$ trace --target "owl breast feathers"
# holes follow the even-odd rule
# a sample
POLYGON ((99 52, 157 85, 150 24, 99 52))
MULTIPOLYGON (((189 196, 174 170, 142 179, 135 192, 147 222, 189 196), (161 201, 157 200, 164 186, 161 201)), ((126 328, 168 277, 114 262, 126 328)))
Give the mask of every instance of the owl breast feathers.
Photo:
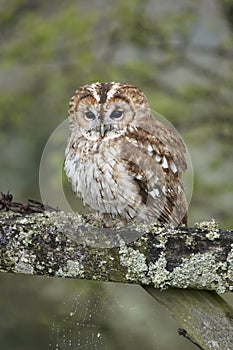
POLYGON ((146 97, 137 87, 123 83, 108 82, 110 83, 95 83, 81 87, 70 100, 69 109, 70 135, 66 149, 66 155, 64 169, 74 191, 92 211, 101 216, 128 222, 132 220, 149 221, 156 221, 178 225, 186 222, 187 203, 184 191, 184 185, 182 179, 182 173, 186 170, 185 151, 185 146, 178 135, 155 118, 151 112, 146 97))

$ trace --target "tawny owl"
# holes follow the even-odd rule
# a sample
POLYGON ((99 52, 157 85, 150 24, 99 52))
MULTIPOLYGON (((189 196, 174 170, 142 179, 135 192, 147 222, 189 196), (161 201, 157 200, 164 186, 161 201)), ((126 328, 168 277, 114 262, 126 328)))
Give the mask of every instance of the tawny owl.
POLYGON ((133 220, 146 221, 150 220, 176 225, 186 222, 187 203, 185 195, 182 174, 186 169, 185 152, 185 147, 182 141, 176 133, 156 119, 151 112, 146 98, 142 91, 130 84, 114 82, 100 83, 99 82, 79 88, 71 99, 69 107, 70 135, 66 149, 66 155, 64 169, 74 191, 92 211, 102 218, 125 222, 133 220))

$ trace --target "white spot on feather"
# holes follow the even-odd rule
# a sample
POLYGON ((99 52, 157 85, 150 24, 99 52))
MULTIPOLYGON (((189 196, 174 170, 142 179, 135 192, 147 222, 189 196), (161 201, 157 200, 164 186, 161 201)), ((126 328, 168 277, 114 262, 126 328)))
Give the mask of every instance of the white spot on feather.
POLYGON ((150 143, 147 147, 148 152, 151 152, 149 153, 153 152, 153 149, 150 143))
POLYGON ((166 169, 168 168, 168 164, 167 160, 165 156, 163 156, 162 163, 162 167, 166 169))
POLYGON ((161 161, 161 157, 160 156, 156 154, 155 158, 156 162, 160 163, 159 162, 161 161))
POLYGON ((93 145, 93 150, 96 152, 98 148, 98 143, 96 141, 93 145))
POLYGON ((108 91, 107 96, 107 100, 113 97, 118 88, 119 88, 120 84, 118 83, 112 82, 113 84, 110 90, 108 91))
POLYGON ((126 136, 127 141, 128 141, 136 147, 139 147, 138 141, 134 139, 130 138, 126 136))
POLYGON ((161 196, 160 195, 159 190, 156 188, 156 189, 151 190, 153 191, 149 191, 149 193, 153 198, 161 196))
POLYGON ((170 163, 170 167, 173 173, 177 173, 177 171, 178 171, 176 166, 174 162, 172 160, 170 163))
POLYGON ((100 84, 98 83, 94 83, 92 84, 91 84, 89 89, 88 89, 93 95, 97 102, 101 101, 100 100, 100 97, 96 89, 96 87, 100 84))

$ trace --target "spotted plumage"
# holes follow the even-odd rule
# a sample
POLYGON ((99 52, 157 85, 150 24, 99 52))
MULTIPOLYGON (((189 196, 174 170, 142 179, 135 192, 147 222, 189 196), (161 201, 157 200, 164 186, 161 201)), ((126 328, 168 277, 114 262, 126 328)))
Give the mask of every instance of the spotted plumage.
POLYGON ((152 114, 145 96, 137 87, 123 83, 107 82, 109 83, 95 83, 81 87, 70 100, 69 109, 70 135, 66 149, 65 171, 74 191, 90 209, 101 217, 120 220, 125 223, 134 220, 146 221, 151 220, 177 225, 186 222, 187 205, 182 178, 182 173, 186 170, 185 147, 179 136, 173 131, 157 120, 152 114))

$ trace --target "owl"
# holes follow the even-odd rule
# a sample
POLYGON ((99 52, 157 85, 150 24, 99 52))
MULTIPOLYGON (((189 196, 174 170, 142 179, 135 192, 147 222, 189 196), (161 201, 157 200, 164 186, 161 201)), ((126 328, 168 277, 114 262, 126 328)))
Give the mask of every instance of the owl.
POLYGON ((152 113, 144 93, 134 86, 126 83, 116 82, 110 82, 102 83, 98 82, 89 85, 85 85, 79 88, 71 99, 69 105, 69 114, 70 133, 65 153, 64 169, 68 179, 71 183, 73 191, 96 216, 101 218, 105 221, 119 221, 124 224, 134 220, 141 222, 155 221, 164 224, 171 224, 176 226, 182 223, 186 225, 187 204, 182 176, 187 167, 185 157, 185 147, 179 136, 171 129, 159 121, 152 113))

